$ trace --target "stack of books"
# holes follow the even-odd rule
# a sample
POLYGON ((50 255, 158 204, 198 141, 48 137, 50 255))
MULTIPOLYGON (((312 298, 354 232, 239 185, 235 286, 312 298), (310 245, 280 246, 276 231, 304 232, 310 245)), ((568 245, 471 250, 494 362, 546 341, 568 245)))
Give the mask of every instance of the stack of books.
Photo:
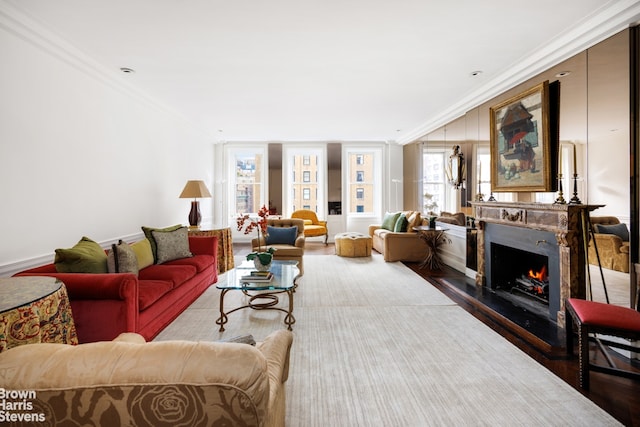
POLYGON ((266 271, 259 271, 255 270, 244 276, 241 279, 243 283, 266 283, 270 282, 273 278, 273 273, 266 271))

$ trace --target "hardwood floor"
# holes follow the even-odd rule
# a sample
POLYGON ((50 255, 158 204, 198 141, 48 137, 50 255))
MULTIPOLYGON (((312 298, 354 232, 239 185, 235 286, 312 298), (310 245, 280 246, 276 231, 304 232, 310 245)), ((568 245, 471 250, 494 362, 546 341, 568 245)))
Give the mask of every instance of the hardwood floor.
MULTIPOLYGON (((586 392, 578 387, 578 364, 577 357, 568 357, 562 346, 564 340, 563 331, 559 332, 553 323, 527 317, 521 313, 503 311, 495 307, 486 306, 494 303, 482 301, 477 290, 467 291, 463 289, 467 280, 463 274, 450 268, 445 268, 441 271, 435 272, 420 269, 417 263, 404 263, 409 267, 439 289, 471 314, 503 336, 540 364, 544 366, 606 411, 626 426, 640 426, 640 382, 598 373, 591 373, 591 389, 586 392), (510 320, 508 316, 516 316, 518 320, 510 320)), ((325 245, 321 242, 308 241, 305 250, 306 254, 321 255, 332 255, 336 252, 333 244, 325 245)), ((618 365, 640 370, 640 364, 632 362, 616 353, 610 352, 618 365)), ((249 244, 234 244, 234 255, 243 255, 250 252, 249 244)), ((604 364, 604 358, 598 352, 592 352, 592 357, 597 357, 604 364)))

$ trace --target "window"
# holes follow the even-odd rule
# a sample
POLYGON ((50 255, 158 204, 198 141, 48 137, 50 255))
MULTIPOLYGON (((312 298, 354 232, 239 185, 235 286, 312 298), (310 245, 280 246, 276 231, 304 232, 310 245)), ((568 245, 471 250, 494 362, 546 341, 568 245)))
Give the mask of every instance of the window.
POLYGON ((426 149, 423 153, 423 168, 422 193, 421 198, 423 202, 422 205, 424 214, 429 212, 438 213, 445 210, 447 194, 445 185, 446 179, 444 165, 445 167, 445 148, 439 149, 426 149))
MULTIPOLYGON (((288 217, 294 210, 296 206, 303 206, 304 210, 310 207, 324 208, 326 169, 324 158, 324 147, 285 145, 283 149, 283 168, 282 172, 283 182, 283 206, 282 213, 288 217)), ((321 217, 324 212, 317 212, 321 217)))
POLYGON ((265 150, 263 146, 256 147, 228 148, 227 157, 227 178, 229 182, 229 192, 227 197, 228 203, 228 214, 233 223, 239 213, 254 213, 259 211, 260 207, 264 204, 266 199, 264 194, 265 170, 264 166, 265 162, 265 150))
POLYGON ((345 162, 348 166, 345 172, 346 186, 346 191, 345 195, 347 204, 347 209, 342 211, 350 215, 358 214, 362 216, 369 215, 381 215, 382 207, 382 196, 383 192, 381 184, 382 180, 382 149, 377 147, 365 147, 355 145, 353 146, 345 146, 345 162))

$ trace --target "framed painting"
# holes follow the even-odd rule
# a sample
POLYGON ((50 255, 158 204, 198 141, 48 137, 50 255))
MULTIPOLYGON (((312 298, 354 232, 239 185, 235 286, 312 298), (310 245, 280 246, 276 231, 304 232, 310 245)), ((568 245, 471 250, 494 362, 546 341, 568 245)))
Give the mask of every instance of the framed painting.
POLYGON ((543 192, 554 191, 552 159, 556 155, 551 151, 550 123, 549 82, 546 81, 524 92, 490 108, 490 124, 491 176, 492 192, 528 192, 539 191, 543 192))

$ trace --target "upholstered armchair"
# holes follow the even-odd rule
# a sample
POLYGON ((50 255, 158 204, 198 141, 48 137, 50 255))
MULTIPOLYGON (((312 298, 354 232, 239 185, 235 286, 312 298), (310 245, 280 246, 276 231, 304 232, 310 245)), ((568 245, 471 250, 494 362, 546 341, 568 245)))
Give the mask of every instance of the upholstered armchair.
MULTIPOLYGON (((610 216, 605 216, 601 217, 591 217, 591 222, 593 229, 601 266, 605 268, 629 273, 629 233, 625 224, 621 224, 617 217, 610 216)), ((598 260, 593 242, 594 241, 590 241, 588 252, 589 263, 593 265, 598 265, 598 260)))
POLYGON ((279 219, 267 218, 267 236, 262 236, 252 239, 252 250, 255 251, 265 250, 272 247, 276 250, 273 256, 273 260, 292 260, 297 261, 301 277, 304 273, 303 259, 305 246, 304 223, 303 219, 285 218, 279 219), (278 229, 288 229, 296 227, 295 232, 288 233, 289 230, 279 230, 269 234, 269 228, 272 227, 278 229))
POLYGON ((42 425, 181 426, 245 425, 258 426, 285 426, 285 383, 288 378, 290 350, 293 339, 292 332, 279 329, 254 346, 238 343, 175 341, 146 342, 140 334, 124 333, 114 340, 76 345, 56 344, 31 344, 15 347, 0 354, 0 385, 8 390, 24 390, 34 392, 35 398, 26 400, 34 406, 30 413, 43 415, 42 425))
POLYGON ((290 217, 294 218, 298 218, 303 219, 304 223, 304 233, 305 237, 314 237, 325 236, 325 245, 327 245, 328 235, 327 221, 319 220, 317 217, 316 213, 310 210, 303 210, 295 210, 290 217))

